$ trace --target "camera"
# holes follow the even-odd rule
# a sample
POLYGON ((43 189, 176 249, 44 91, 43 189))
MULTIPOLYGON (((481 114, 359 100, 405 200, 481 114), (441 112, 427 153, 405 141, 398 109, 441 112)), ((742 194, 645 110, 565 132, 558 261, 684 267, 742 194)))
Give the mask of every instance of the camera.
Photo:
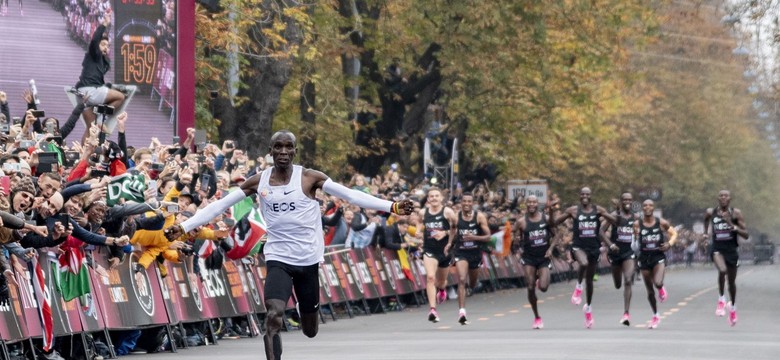
POLYGON ((20 148, 28 149, 29 148, 35 146, 35 141, 31 140, 24 140, 20 141, 20 148))
POLYGON ((38 157, 39 163, 35 170, 36 175, 40 175, 44 173, 51 172, 57 172, 59 166, 58 153, 54 152, 42 152, 38 153, 38 157))
POLYGON ((153 171, 160 172, 164 169, 165 165, 162 163, 152 163, 151 166, 151 170, 153 171))
POLYGON ((34 117, 39 118, 45 117, 45 111, 43 110, 32 110, 31 113, 34 117))
POLYGON ((217 98, 219 94, 217 90, 210 90, 209 92, 211 99, 215 99, 217 98))
POLYGON ((180 137, 177 135, 175 135, 174 137, 173 135, 172 142, 174 145, 178 145, 180 142, 180 137))
POLYGON ((76 163, 78 160, 80 156, 79 152, 73 151, 66 151, 64 154, 64 164, 62 164, 66 167, 73 167, 76 163))
POLYGON ((21 171, 21 164, 19 163, 13 163, 7 162, 2 165, 3 172, 17 172, 21 171))
POLYGON ((13 117, 12 118, 12 124, 15 125, 22 125, 23 121, 22 123, 21 117, 15 116, 13 117))
POLYGON ((235 146, 233 142, 231 141, 229 141, 225 143, 225 148, 230 149, 234 149, 234 145, 235 146))
POLYGON ((114 107, 109 105, 101 104, 102 105, 98 105, 93 108, 95 113, 99 114, 108 115, 113 115, 115 110, 115 108, 114 107))
POLYGON ((157 181, 155 180, 149 180, 147 183, 147 189, 150 189, 154 191, 154 193, 157 193, 157 181))
POLYGON ((205 173, 201 175, 200 182, 200 189, 207 192, 208 191, 210 186, 211 176, 210 174, 205 174, 205 173))
POLYGON ((95 178, 101 178, 104 176, 108 176, 109 174, 109 172, 105 170, 93 169, 90 172, 90 177, 95 178))
POLYGON ((8 123, 6 122, 1 122, 0 125, 0 132, 8 134, 10 128, 8 123))
POLYGON ((176 213, 179 211, 179 207, 178 204, 170 204, 166 206, 166 211, 169 213, 176 213))

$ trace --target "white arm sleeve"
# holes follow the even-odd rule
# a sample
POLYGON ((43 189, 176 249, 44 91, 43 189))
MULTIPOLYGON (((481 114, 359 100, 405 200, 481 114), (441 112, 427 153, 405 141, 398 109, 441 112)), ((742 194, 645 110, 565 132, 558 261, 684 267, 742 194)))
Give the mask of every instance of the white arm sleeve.
POLYGON ((246 195, 242 189, 238 189, 229 193, 227 196, 215 202, 210 204, 204 208, 197 211, 195 215, 184 222, 180 224, 185 232, 188 232, 198 227, 206 224, 213 219, 224 212, 233 205, 246 197, 246 195))
POLYGON ((357 205, 363 208, 391 212, 392 202, 375 197, 360 191, 350 189, 340 184, 334 182, 330 179, 327 179, 323 185, 323 190, 327 193, 348 201, 349 203, 357 205))

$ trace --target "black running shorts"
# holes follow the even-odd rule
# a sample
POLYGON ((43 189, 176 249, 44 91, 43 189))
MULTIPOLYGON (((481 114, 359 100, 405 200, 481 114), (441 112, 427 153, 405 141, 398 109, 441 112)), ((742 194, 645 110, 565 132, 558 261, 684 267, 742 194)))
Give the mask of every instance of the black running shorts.
POLYGON ((614 266, 622 265, 624 261, 637 258, 633 250, 628 251, 615 253, 615 252, 607 252, 608 261, 614 266))
POLYGON ((665 263, 666 258, 664 252, 649 252, 647 253, 640 253, 639 258, 639 262, 638 260, 640 270, 652 270, 656 265, 665 263))
POLYGON ((437 260, 438 262, 438 267, 441 268, 446 268, 450 266, 452 258, 442 253, 434 253, 426 251, 425 253, 424 251, 424 256, 432 258, 437 260))
POLYGON ((472 270, 480 268, 482 261, 482 251, 478 249, 474 250, 466 250, 456 251, 454 258, 454 262, 464 261, 468 261, 469 267, 472 270))
POLYGON ((552 268, 552 264, 550 258, 540 257, 542 258, 534 257, 527 257, 523 256, 521 259, 521 264, 525 266, 530 266, 534 267, 538 269, 545 267, 552 268))
POLYGON ((276 299, 288 302, 294 288, 299 307, 300 314, 317 312, 319 303, 319 264, 315 264, 306 266, 296 266, 290 265, 277 261, 268 261, 266 264, 267 271, 264 290, 264 298, 267 300, 272 299, 276 299))

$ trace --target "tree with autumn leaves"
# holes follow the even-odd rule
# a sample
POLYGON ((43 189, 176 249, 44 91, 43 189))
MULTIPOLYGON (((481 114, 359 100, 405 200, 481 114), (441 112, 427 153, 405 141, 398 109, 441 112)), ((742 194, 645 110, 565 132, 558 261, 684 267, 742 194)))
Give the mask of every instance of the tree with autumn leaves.
POLYGON ((436 116, 447 125, 447 136, 461 142, 461 172, 467 172, 481 164, 492 163, 500 170, 499 180, 545 178, 569 201, 582 185, 591 185, 598 200, 604 203, 624 190, 655 186, 665 192, 660 205, 684 221, 697 209, 710 206, 720 187, 731 188, 742 209, 765 231, 778 226, 770 223, 780 210, 760 204, 760 198, 778 190, 778 166, 750 118, 750 95, 735 89, 745 89, 739 65, 727 51, 712 50, 710 44, 677 44, 665 34, 706 32, 728 39, 728 32, 718 22, 718 12, 663 1, 585 0, 489 2, 480 1, 328 0, 307 3, 288 1, 222 0, 224 12, 211 14, 200 8, 197 15, 198 61, 198 126, 209 130, 214 138, 231 138, 255 155, 265 154, 272 131, 287 127, 299 135, 301 162, 344 177, 354 170, 372 176, 398 161, 405 174, 417 178, 422 172, 421 146, 426 132, 436 116), (672 60, 681 47, 691 59, 726 63, 730 69, 672 60), (771 180, 754 181, 751 172, 771 180))

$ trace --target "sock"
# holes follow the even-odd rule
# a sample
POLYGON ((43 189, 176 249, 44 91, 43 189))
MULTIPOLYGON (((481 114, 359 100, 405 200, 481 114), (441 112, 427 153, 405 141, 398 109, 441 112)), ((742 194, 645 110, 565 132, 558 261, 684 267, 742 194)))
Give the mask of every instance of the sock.
POLYGON ((653 315, 656 317, 660 318, 659 312, 658 314, 657 312, 653 315))
POLYGON ((578 282, 575 287, 577 289, 582 290, 583 286, 582 287, 582 283, 578 282))
POLYGON ((460 307, 459 312, 465 312, 466 311, 465 308, 461 308, 460 307))
POLYGON ((590 303, 589 305, 588 303, 585 307, 585 311, 586 313, 590 313, 592 310, 590 303))
POLYGON ((731 307, 731 311, 736 311, 737 309, 736 305, 732 304, 731 307))
POLYGON ((726 300, 726 299, 725 295, 721 295, 720 297, 719 295, 719 301, 725 302, 726 300))

